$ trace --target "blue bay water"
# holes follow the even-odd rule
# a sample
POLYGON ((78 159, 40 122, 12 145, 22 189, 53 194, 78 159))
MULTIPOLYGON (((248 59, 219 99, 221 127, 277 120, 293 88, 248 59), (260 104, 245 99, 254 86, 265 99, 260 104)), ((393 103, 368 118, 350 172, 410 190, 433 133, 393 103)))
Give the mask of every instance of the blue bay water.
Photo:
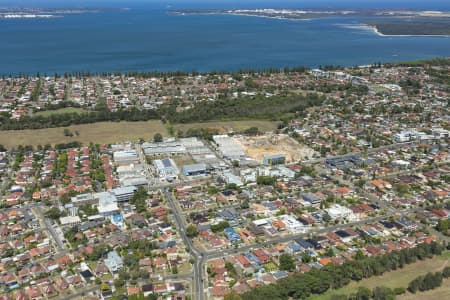
MULTIPOLYGON (((250 68, 258 69, 289 66, 350 65, 450 56, 450 37, 381 37, 369 30, 347 28, 348 24, 358 24, 359 19, 339 18, 329 18, 304 21, 297 21, 226 15, 169 15, 166 9, 169 2, 122 1, 98 2, 79 2, 79 6, 103 6, 130 7, 128 11, 112 11, 97 13, 67 15, 63 18, 52 19, 10 20, 0 19, 0 74, 39 73, 138 71, 172 71, 177 70, 190 71, 235 70, 250 68)), ((192 3, 188 5, 180 0, 171 4, 172 8, 197 7, 220 8, 229 7, 330 7, 330 1, 305 2, 300 6, 296 1, 277 2, 263 1, 240 4, 236 1, 225 2, 192 3)), ((409 7, 423 9, 448 9, 448 2, 430 1, 427 7, 421 7, 425 1, 410 2, 400 1, 393 8, 409 7)), ((375 7, 382 4, 369 1, 366 7, 375 7)), ((351 7, 350 1, 340 3, 340 7, 351 7)), ((51 0, 44 5, 56 6, 51 0)), ((21 1, 23 7, 28 1, 21 1)), ((68 1, 65 6, 72 7, 68 1)))

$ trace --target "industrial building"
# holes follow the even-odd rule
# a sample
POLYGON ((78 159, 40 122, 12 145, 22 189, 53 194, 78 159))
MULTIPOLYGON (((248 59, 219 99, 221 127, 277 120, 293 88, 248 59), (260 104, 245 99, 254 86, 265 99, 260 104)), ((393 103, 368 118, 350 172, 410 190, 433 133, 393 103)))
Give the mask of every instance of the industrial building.
POLYGON ((244 185, 240 178, 240 177, 235 175, 230 172, 224 172, 223 175, 223 177, 226 183, 229 184, 234 184, 237 186, 242 186, 244 185))
POLYGON ((182 172, 184 176, 189 177, 187 176, 192 176, 205 175, 207 172, 206 165, 204 164, 192 164, 188 165, 184 165, 182 168, 182 172))
POLYGON ((113 153, 113 158, 115 163, 119 165, 129 164, 134 163, 138 163, 139 160, 137 152, 134 150, 125 150, 121 151, 117 151, 113 153))
POLYGON ((214 135, 213 138, 214 141, 217 146, 218 150, 222 155, 224 158, 232 160, 238 160, 245 157, 245 153, 243 147, 232 138, 227 135, 214 135))
POLYGON ((169 139, 163 142, 147 142, 142 144, 142 148, 145 154, 149 156, 165 156, 182 155, 187 154, 187 150, 181 143, 181 142, 174 139, 169 139))
POLYGON ((285 164, 286 160, 286 159, 285 155, 281 154, 274 154, 272 155, 264 155, 263 160, 263 164, 268 166, 280 164, 285 164))
POLYGON ((191 155, 195 162, 207 164, 211 166, 218 165, 220 162, 212 150, 205 145, 202 141, 195 137, 188 138, 184 138, 180 139, 180 143, 186 148, 187 152, 191 155))
POLYGON ((119 177, 123 177, 136 174, 144 171, 144 166, 141 164, 131 164, 127 165, 121 165, 116 168, 116 171, 119 177))
POLYGON ((142 175, 130 175, 132 176, 122 177, 124 178, 119 178, 120 185, 123 187, 134 186, 138 187, 141 186, 146 186, 148 183, 148 181, 146 177, 142 175))
POLYGON ((165 159, 161 160, 155 160, 154 159, 153 164, 156 169, 158 173, 160 178, 163 179, 170 181, 177 179, 178 179, 179 170, 175 163, 172 159, 168 158, 165 159))

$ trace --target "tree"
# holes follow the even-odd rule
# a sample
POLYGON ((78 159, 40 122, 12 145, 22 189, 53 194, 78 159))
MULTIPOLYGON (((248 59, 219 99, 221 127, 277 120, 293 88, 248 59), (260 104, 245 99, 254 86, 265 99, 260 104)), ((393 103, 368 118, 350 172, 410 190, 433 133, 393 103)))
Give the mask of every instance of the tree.
POLYGON ((330 257, 334 257, 335 255, 333 248, 329 247, 330 248, 327 248, 324 254, 325 256, 330 257))
POLYGON ((383 286, 381 287, 375 287, 373 290, 373 294, 372 296, 374 300, 394 300, 395 298, 395 294, 393 290, 389 288, 383 286))
POLYGON ((372 295, 372 291, 366 287, 360 286, 357 291, 355 297, 356 295, 355 300, 370 300, 372 295))
POLYGON ((64 135, 68 137, 74 136, 73 135, 69 129, 65 128, 63 131, 64 135))
POLYGON ((163 136, 159 133, 156 133, 153 138, 153 140, 155 143, 160 142, 164 141, 163 140, 163 136))
POLYGON ((247 199, 243 201, 240 205, 241 209, 247 209, 251 206, 249 206, 249 202, 247 199))
POLYGON ((142 187, 139 187, 137 191, 134 194, 130 202, 132 204, 136 207, 136 211, 140 213, 146 211, 147 207, 147 203, 146 201, 148 197, 147 191, 142 187))
POLYGON ((224 300, 243 300, 243 299, 240 295, 235 293, 236 292, 233 292, 229 294, 224 296, 224 300))
POLYGON ((346 300, 349 298, 345 295, 332 295, 330 298, 330 300, 346 300))
POLYGON ((176 265, 172 267, 172 274, 178 274, 178 269, 176 265))
POLYGON ((212 224, 210 227, 211 231, 215 233, 217 232, 221 232, 226 228, 230 227, 229 223, 226 221, 222 221, 217 224, 212 224))
POLYGON ((198 236, 198 232, 199 233, 197 229, 194 225, 191 224, 186 227, 186 235, 191 238, 198 236))
POLYGON ((365 258, 365 256, 363 252, 359 249, 356 251, 355 259, 357 260, 361 260, 365 258))
MULTIPOLYGON (((423 243, 413 248, 407 248, 378 256, 366 257, 356 260, 347 261, 340 265, 329 264, 318 270, 314 269, 306 273, 298 273, 279 280, 275 284, 259 286, 245 293, 240 297, 247 300, 271 299, 275 300, 298 299, 305 299, 314 294, 321 294, 331 288, 338 289, 348 284, 353 280, 377 276, 398 267, 402 264, 407 264, 412 263, 421 257, 423 258, 438 254, 444 248, 439 244, 435 242, 428 244, 423 243)), ((384 287, 379 287, 373 290, 373 298, 378 300, 387 299, 394 299, 396 293, 392 290, 384 287)), ((305 261, 307 256, 304 256, 305 261)))
POLYGON ((445 278, 449 278, 450 276, 450 266, 447 266, 447 268, 446 266, 442 272, 443 277, 445 278))
POLYGON ((400 194, 402 196, 407 195, 409 192, 409 185, 404 183, 399 183, 394 185, 394 190, 400 194))
POLYGON ((292 256, 288 254, 282 254, 280 257, 279 262, 280 262, 279 266, 280 270, 290 271, 294 270, 296 266, 293 259, 292 260, 292 256))
POLYGON ((450 223, 450 219, 443 219, 439 220, 437 227, 436 225, 436 230, 437 230, 445 235, 449 235, 450 223))
POLYGON ((244 134, 248 135, 253 136, 260 134, 260 132, 258 128, 259 127, 251 127, 247 129, 244 132, 244 134))
POLYGON ((308 263, 312 261, 312 258, 310 254, 308 253, 306 253, 302 255, 302 262, 304 263, 308 263))
POLYGON ((125 285, 125 281, 119 278, 114 280, 114 285, 116 288, 120 288, 124 286, 125 285))
POLYGON ((257 184, 260 185, 274 186, 276 181, 276 178, 271 176, 257 176, 257 184))
POLYGON ((45 213, 45 216, 49 218, 54 220, 59 219, 62 215, 61 211, 56 207, 54 207, 50 209, 45 213))
POLYGON ((328 223, 332 220, 331 217, 328 213, 324 213, 326 214, 323 214, 322 219, 325 223, 328 223))
POLYGON ((407 289, 408 289, 408 291, 412 293, 416 293, 418 290, 421 283, 423 279, 423 278, 421 275, 410 282, 407 289))

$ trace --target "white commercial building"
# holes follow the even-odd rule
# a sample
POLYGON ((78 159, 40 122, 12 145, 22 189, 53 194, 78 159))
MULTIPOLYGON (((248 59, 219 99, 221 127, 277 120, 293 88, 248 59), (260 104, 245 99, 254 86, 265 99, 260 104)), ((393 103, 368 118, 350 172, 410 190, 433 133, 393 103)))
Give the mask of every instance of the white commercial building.
POLYGON ((73 225, 75 225, 81 223, 81 220, 79 216, 65 216, 67 217, 62 217, 60 218, 60 222, 62 226, 73 225))
POLYGON ((346 219, 349 221, 355 220, 356 218, 351 209, 342 206, 338 204, 334 204, 334 205, 327 209, 326 210, 326 211, 333 221, 334 220, 339 220, 346 219))
POLYGON ((225 159, 238 160, 245 157, 245 153, 243 147, 232 138, 227 135, 215 135, 214 134, 213 139, 216 144, 218 148, 218 149, 225 159))
POLYGON ((306 231, 306 227, 300 222, 293 217, 289 215, 283 215, 278 218, 286 225, 286 229, 294 233, 299 233, 304 232, 306 231))
POLYGON ((124 151, 117 151, 113 153, 113 158, 115 163, 120 165, 127 164, 137 163, 139 160, 137 152, 134 150, 126 150, 124 151))
POLYGON ((235 175, 230 172, 224 172, 223 175, 224 179, 227 184, 235 184, 237 186, 242 186, 244 185, 240 178, 241 177, 239 177, 235 175))
POLYGON ((99 200, 98 210, 99 214, 105 217, 111 216, 119 212, 119 209, 117 203, 117 199, 114 194, 107 192, 101 192, 95 194, 96 196, 99 200))
POLYGON ((145 154, 145 155, 154 156, 180 155, 187 154, 187 148, 182 145, 180 141, 177 141, 173 139, 169 139, 163 142, 147 142, 142 144, 142 148, 145 154))
POLYGON ((414 130, 410 130, 406 131, 403 131, 394 135, 394 141, 398 143, 409 142, 416 139, 418 135, 418 132, 414 130))

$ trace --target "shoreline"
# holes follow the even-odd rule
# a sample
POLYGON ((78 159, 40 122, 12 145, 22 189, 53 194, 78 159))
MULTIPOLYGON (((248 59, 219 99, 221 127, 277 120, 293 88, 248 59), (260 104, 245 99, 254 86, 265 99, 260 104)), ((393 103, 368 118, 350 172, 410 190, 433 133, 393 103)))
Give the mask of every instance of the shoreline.
MULTIPOLYGON (((385 34, 379 31, 377 27, 375 26, 363 23, 360 23, 360 25, 344 24, 343 27, 354 29, 360 29, 372 31, 374 33, 378 36, 383 37, 450 37, 450 35, 436 34, 385 34)), ((182 16, 192 14, 217 15, 229 15, 238 16, 253 17, 271 19, 281 20, 298 21, 311 21, 315 19, 319 19, 322 17, 312 18, 294 18, 279 16, 258 15, 252 14, 232 12, 204 12, 206 13, 199 12, 194 13, 175 13, 182 16)))
POLYGON ((310 21, 316 18, 292 18, 277 16, 256 15, 254 14, 237 13, 229 12, 209 12, 201 13, 203 12, 199 12, 197 13, 177 13, 175 14, 180 16, 193 15, 227 15, 238 16, 253 17, 271 19, 281 20, 296 21, 310 21))
POLYGON ((434 34, 425 35, 421 34, 422 35, 416 34, 417 35, 411 34, 393 34, 395 35, 389 34, 385 34, 379 31, 377 27, 365 24, 368 27, 377 35, 381 37, 448 37, 446 38, 450 37, 450 35, 446 35, 434 34))
POLYGON ((378 30, 379 29, 375 26, 364 23, 360 23, 358 24, 334 24, 337 26, 344 27, 342 28, 361 30, 369 31, 381 37, 450 37, 450 35, 443 35, 435 34, 423 35, 415 34, 417 35, 411 34, 408 35, 404 34, 385 34, 378 30))

